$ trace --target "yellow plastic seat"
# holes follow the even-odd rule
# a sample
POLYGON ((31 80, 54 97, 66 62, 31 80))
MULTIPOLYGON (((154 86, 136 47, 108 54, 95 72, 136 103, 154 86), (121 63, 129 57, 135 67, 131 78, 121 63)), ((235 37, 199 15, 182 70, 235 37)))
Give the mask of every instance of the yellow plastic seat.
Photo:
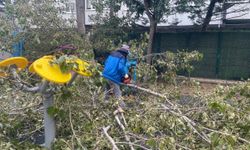
POLYGON ((61 84, 66 83, 71 79, 71 75, 69 71, 69 73, 62 73, 62 71, 60 69, 59 65, 55 64, 51 64, 51 62, 54 57, 55 56, 45 56, 39 59, 38 59, 34 62, 32 64, 29 68, 29 71, 35 73, 37 73, 40 77, 44 78, 44 79, 52 82, 61 84))
POLYGON ((9 75, 3 71, 0 71, 0 77, 5 77, 9 75))
MULTIPOLYGON (((14 65, 17 67, 17 71, 19 71, 27 67, 28 63, 28 60, 26 58, 22 57, 11 57, 13 58, 9 58, 4 60, 0 62, 0 68, 5 68, 9 66, 14 65)), ((3 71, 0 71, 0 77, 4 77, 9 75, 3 71)))
POLYGON ((78 59, 75 61, 78 65, 78 68, 73 68, 73 72, 74 71, 83 76, 88 76, 86 77, 92 76, 92 73, 88 70, 86 69, 89 67, 89 63, 87 63, 87 62, 80 59, 78 59))

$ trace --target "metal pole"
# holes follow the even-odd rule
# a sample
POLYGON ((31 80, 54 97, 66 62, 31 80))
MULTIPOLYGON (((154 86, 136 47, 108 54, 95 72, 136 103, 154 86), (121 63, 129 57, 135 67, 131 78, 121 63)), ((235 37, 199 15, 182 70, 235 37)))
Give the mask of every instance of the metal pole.
POLYGON ((44 123, 45 141, 45 148, 49 149, 50 150, 51 148, 51 146, 55 138, 56 133, 55 124, 55 120, 53 116, 49 115, 47 111, 49 107, 52 107, 53 105, 53 93, 51 92, 46 92, 47 87, 49 82, 47 81, 43 81, 41 87, 40 86, 40 91, 43 95, 44 115, 44 123))
POLYGON ((73 82, 76 78, 76 77, 79 75, 75 72, 72 73, 72 78, 71 79, 68 83, 68 84, 66 85, 71 86, 73 82))
MULTIPOLYGON (((44 122, 45 140, 45 148, 51 150, 51 147, 53 142, 55 138, 56 132, 56 126, 54 117, 48 114, 48 108, 53 106, 54 102, 53 97, 53 92, 49 91, 46 91, 47 87, 48 87, 49 81, 46 81, 44 80, 41 85, 40 88, 40 94, 41 92, 43 96, 44 114, 44 122)), ((69 83, 68 82, 68 86, 72 85, 73 82, 76 78, 78 74, 74 72, 72 77, 69 83)))
POLYGON ((44 123, 45 139, 45 147, 50 150, 51 148, 51 146, 55 138, 56 131, 55 120, 53 116, 49 115, 47 111, 49 107, 53 106, 53 94, 51 93, 44 93, 43 95, 44 101, 43 99, 44 111, 44 123))

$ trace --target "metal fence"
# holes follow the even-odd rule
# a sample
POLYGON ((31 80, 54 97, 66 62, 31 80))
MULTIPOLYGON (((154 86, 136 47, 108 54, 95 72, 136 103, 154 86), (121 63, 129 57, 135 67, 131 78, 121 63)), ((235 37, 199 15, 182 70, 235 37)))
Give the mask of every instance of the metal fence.
POLYGON ((250 78, 250 32, 242 31, 238 31, 236 32, 195 32, 173 33, 157 33, 154 45, 154 52, 161 52, 168 51, 177 52, 177 50, 183 50, 188 51, 197 50, 202 53, 204 56, 202 61, 194 64, 195 70, 191 74, 191 76, 196 77, 216 78, 223 79, 245 79, 250 78))

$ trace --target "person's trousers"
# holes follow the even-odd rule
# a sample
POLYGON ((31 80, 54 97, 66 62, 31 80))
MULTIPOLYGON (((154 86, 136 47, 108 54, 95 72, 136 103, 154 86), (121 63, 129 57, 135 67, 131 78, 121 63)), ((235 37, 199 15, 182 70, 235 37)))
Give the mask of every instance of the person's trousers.
POLYGON ((106 80, 108 81, 105 87, 105 96, 104 100, 108 100, 110 96, 111 92, 112 93, 114 94, 116 99, 119 100, 121 100, 119 99, 123 96, 122 95, 120 88, 120 85, 116 83, 112 82, 114 81, 106 80))

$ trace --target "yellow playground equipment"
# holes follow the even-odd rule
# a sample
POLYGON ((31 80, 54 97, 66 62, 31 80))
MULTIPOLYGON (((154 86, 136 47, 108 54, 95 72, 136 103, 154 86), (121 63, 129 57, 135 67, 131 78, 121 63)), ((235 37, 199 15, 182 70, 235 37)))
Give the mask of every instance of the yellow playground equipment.
POLYGON ((2 61, 0 61, 0 69, 3 69, 1 70, 0 71, 0 77, 5 77, 9 75, 3 70, 10 66, 15 66, 17 70, 18 71, 19 71, 27 67, 28 63, 28 60, 26 58, 22 57, 11 57, 13 58, 9 58, 2 61))
MULTIPOLYGON (((50 82, 52 82, 58 84, 62 84, 67 83, 67 86, 70 86, 77 76, 79 74, 83 76, 88 76, 86 77, 92 76, 91 72, 88 70, 89 64, 89 63, 83 60, 79 59, 72 60, 68 61, 68 63, 72 63, 72 61, 77 64, 75 68, 74 67, 71 71, 64 73, 62 72, 59 65, 54 63, 51 63, 55 57, 51 55, 47 56, 44 56, 38 59, 31 64, 29 68, 29 71, 38 75, 42 78, 42 82, 41 82, 40 86, 34 87, 28 87, 25 85, 20 86, 22 87, 26 87, 22 89, 25 90, 29 92, 38 92, 42 94, 43 96, 44 114, 45 142, 45 146, 47 149, 51 149, 51 145, 55 138, 55 121, 54 117, 49 115, 47 111, 49 107, 53 106, 53 91, 47 90, 46 90, 50 82)), ((5 71, 5 70, 9 68, 10 67, 16 71, 17 72, 21 71, 21 70, 26 68, 28 64, 28 60, 26 58, 22 57, 13 57, 0 61, 0 77, 6 77, 12 75, 5 71)))

